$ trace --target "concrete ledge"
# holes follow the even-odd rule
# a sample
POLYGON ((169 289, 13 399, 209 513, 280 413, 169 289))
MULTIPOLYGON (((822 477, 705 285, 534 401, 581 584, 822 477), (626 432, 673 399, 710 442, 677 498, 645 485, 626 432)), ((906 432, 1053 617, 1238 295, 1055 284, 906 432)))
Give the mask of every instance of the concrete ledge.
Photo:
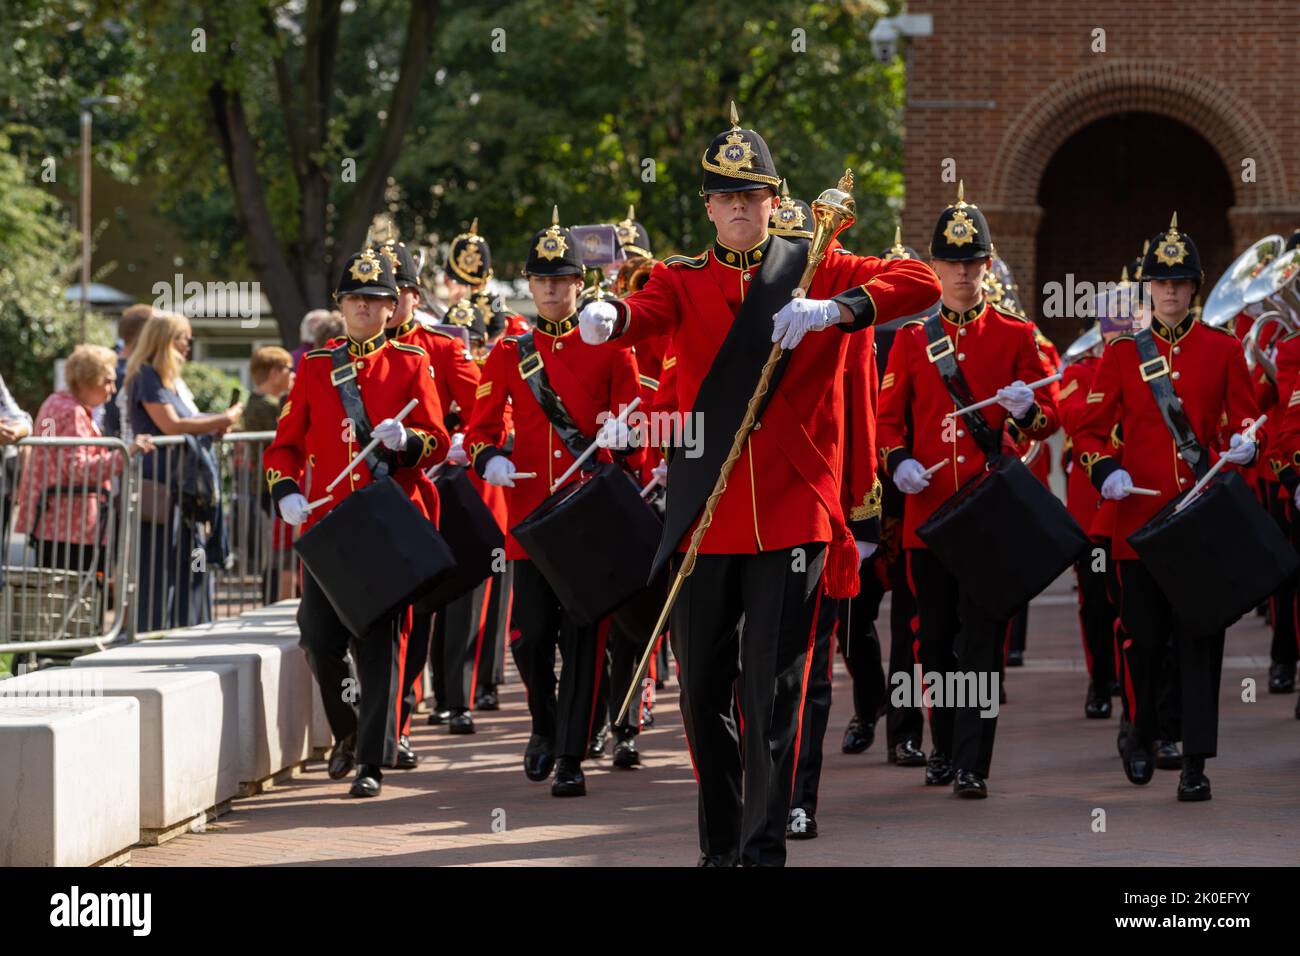
POLYGON ((88 699, 31 697, 0 699, 0 849, 0 866, 87 866, 118 861, 139 836, 139 703, 130 697, 88 699))
POLYGON ((0 696, 56 696, 60 694, 134 698, 139 702, 140 832, 164 832, 188 825, 211 808, 228 801, 240 791, 238 670, 234 664, 211 664, 199 667, 162 663, 156 666, 51 668, 0 683, 0 696))
POLYGON ((75 659, 73 667, 130 666, 164 663, 202 666, 227 664, 236 666, 238 681, 238 716, 241 790, 300 764, 310 757, 311 696, 315 688, 305 657, 294 636, 268 634, 245 640, 234 637, 190 636, 188 629, 167 638, 122 646, 75 659))

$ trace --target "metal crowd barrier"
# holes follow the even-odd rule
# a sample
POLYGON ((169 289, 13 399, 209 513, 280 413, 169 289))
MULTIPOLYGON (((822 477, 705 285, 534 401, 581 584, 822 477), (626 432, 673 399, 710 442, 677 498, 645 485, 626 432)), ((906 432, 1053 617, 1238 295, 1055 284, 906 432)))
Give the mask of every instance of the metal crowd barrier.
POLYGON ((35 655, 66 654, 230 616, 297 594, 297 559, 292 549, 293 531, 278 518, 265 487, 262 458, 274 432, 230 433, 213 441, 218 496, 207 511, 183 490, 186 470, 200 466, 182 436, 153 436, 155 451, 130 457, 127 444, 116 438, 29 438, 20 442, 16 477, 0 473, 0 654, 15 654, 20 669, 36 664, 35 655))

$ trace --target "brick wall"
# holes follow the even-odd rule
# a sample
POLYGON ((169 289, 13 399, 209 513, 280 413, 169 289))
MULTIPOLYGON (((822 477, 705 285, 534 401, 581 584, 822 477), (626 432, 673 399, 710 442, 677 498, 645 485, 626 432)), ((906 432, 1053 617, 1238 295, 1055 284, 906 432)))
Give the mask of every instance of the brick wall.
MULTIPOLYGON (((904 241, 924 251, 937 215, 955 196, 955 184, 942 180, 944 159, 955 160, 956 176, 965 180, 967 200, 979 204, 989 218, 995 244, 1032 300, 1068 261, 1077 279, 1113 279, 1124 258, 1138 254, 1143 240, 1168 223, 1171 197, 1181 204, 1179 221, 1203 248, 1208 290, 1235 253, 1269 231, 1287 235, 1300 224, 1300 109, 1296 106, 1295 69, 1300 49, 1300 20, 1294 0, 1155 0, 1129 1, 910 0, 908 12, 933 14, 934 34, 908 41, 908 105, 906 111, 904 241), (1077 250, 1062 251, 1074 217, 1096 217, 1113 228, 1077 230, 1077 250), (1242 160, 1254 159, 1256 182, 1242 182, 1242 160), (1106 52, 1092 52, 1096 28, 1105 29, 1106 52), (1038 275, 1040 253, 1052 275, 1038 275)), ((1073 339, 1074 324, 1044 325, 1059 342, 1073 339)))

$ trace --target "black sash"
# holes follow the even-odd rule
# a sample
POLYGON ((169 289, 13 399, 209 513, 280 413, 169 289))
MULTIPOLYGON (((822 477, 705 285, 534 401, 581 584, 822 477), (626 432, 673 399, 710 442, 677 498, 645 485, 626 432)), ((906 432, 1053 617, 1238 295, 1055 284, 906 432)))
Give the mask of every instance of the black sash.
MULTIPOLYGON (((707 411, 707 426, 711 434, 722 438, 702 442, 698 458, 675 453, 669 465, 667 504, 663 535, 651 570, 650 581, 659 573, 698 517, 715 484, 772 347, 772 316, 791 300, 791 292, 798 284, 808 256, 807 240, 774 240, 769 244, 767 254, 697 394, 692 412, 707 411)), ((775 368, 768 391, 757 412, 760 419, 767 401, 776 388, 792 352, 785 351, 775 368)))
MULTIPOLYGON (((540 356, 535 345, 533 333, 529 332, 517 338, 517 345, 520 356, 519 368, 520 376, 527 384, 542 410, 574 458, 580 458, 594 440, 584 434, 568 412, 559 396, 550 385, 540 356)), ((592 472, 599 464, 593 454, 582 466, 583 471, 592 472)))
POLYGON ((1148 329, 1139 330, 1134 337, 1141 364, 1139 369, 1143 379, 1147 382, 1166 425, 1174 441, 1178 453, 1192 468, 1198 480, 1208 472, 1208 456, 1196 437, 1170 379, 1168 360, 1158 352, 1153 333, 1148 329))
MULTIPOLYGON (((330 350, 333 367, 330 377, 338 392, 347 418, 353 423, 358 443, 363 447, 370 442, 372 429, 360 393, 355 368, 352 364, 347 341, 330 350)), ((386 476, 390 470, 387 456, 379 454, 381 445, 366 456, 366 463, 376 481, 386 476)))
MULTIPOLYGON (((954 357, 955 347, 950 336, 943 331, 941 313, 936 313, 925 319, 924 330, 928 341, 927 354, 941 376, 951 396, 960 408, 976 403, 973 395, 954 357)), ((980 410, 974 410, 962 416, 970 429, 971 435, 988 459, 994 460, 1001 455, 1001 440, 980 410)))

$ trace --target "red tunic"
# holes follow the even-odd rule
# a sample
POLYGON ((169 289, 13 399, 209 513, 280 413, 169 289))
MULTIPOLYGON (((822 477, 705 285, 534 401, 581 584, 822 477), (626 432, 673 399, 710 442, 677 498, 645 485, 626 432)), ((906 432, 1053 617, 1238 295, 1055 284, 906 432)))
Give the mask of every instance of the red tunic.
MULTIPOLYGON (((1074 461, 1073 449, 1087 409, 1086 399, 1101 363, 1101 356, 1088 356, 1065 368, 1058 397, 1058 410, 1062 428, 1066 434, 1067 506, 1072 516, 1084 530, 1094 537, 1108 538, 1112 534, 1115 503, 1101 498, 1085 470, 1074 461)), ((1118 434, 1113 433, 1110 440, 1117 461, 1122 442, 1118 434)))
MULTIPOLYGON (((1100 488, 1106 477, 1121 466, 1115 458, 1111 434, 1118 423, 1123 437, 1123 468, 1128 471, 1135 486, 1157 490, 1159 496, 1131 495, 1116 502, 1113 554, 1118 561, 1137 557, 1127 539, 1176 495, 1195 484, 1194 470, 1180 457, 1148 384, 1142 377, 1136 342, 1130 334, 1115 339, 1106 349, 1086 400, 1086 410, 1075 441, 1076 462, 1088 471, 1095 487, 1100 488)), ((1152 326, 1158 354, 1166 360, 1172 381, 1196 437, 1208 451, 1211 465, 1231 434, 1241 430, 1258 415, 1252 385, 1239 341, 1229 332, 1208 327, 1189 316, 1171 331, 1157 321, 1152 326)))
MULTIPOLYGON (((437 495, 423 471, 444 458, 449 442, 428 356, 417 346, 386 342, 382 334, 364 343, 349 342, 362 402, 372 427, 398 414, 411 398, 419 402, 403 421, 408 433, 408 447, 398 454, 399 465, 391 475, 429 519, 437 521, 437 495)), ((312 502, 327 496, 325 489, 361 449, 350 426, 337 388, 331 381, 330 349, 308 351, 301 363, 291 391, 282 408, 275 438, 264 454, 267 483, 274 501, 300 491, 304 472, 311 469, 306 497, 312 502)), ((348 492, 367 486, 373 479, 368 465, 363 461, 334 490, 332 499, 311 511, 303 527, 305 531, 337 505, 348 492)))
MULTIPOLYGON (((904 518, 903 548, 925 548, 916 531, 949 496, 984 469, 986 458, 962 420, 952 424, 946 416, 957 408, 935 364, 929 358, 923 322, 909 322, 895 334, 881 388, 878 433, 881 460, 890 472, 905 458, 915 458, 926 469, 946 460, 950 465, 932 475, 927 489, 907 497, 904 518), (909 410, 913 419, 910 430, 907 423, 909 410)), ((992 397, 997 390, 1018 379, 1027 383, 1043 377, 1046 359, 1036 344, 1033 325, 984 303, 960 315, 943 308, 943 329, 953 341, 959 366, 976 401, 992 397)), ((1036 402, 1017 423, 1024 436, 1045 441, 1058 426, 1055 384, 1035 391, 1036 402)), ((980 411, 995 433, 1001 433, 1010 415, 996 403, 980 411)))

